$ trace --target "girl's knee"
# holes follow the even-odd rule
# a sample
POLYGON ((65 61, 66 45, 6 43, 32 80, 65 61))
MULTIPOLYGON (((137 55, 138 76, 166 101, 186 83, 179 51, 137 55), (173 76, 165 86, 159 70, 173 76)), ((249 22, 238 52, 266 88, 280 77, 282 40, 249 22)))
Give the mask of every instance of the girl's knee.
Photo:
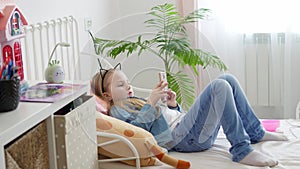
POLYGON ((229 73, 225 73, 221 75, 220 75, 218 79, 223 79, 229 82, 229 83, 233 83, 238 82, 237 78, 233 75, 229 73))
POLYGON ((221 79, 217 79, 213 81, 211 85, 212 85, 212 90, 218 93, 227 92, 229 90, 231 90, 231 86, 230 85, 226 80, 221 79))

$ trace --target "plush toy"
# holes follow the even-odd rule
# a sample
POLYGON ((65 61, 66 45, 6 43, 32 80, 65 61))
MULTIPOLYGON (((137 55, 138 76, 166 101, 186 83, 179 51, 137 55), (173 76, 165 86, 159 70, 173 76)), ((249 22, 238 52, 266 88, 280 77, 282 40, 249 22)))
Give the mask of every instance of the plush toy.
POLYGON ((50 55, 50 57, 48 61, 48 66, 45 71, 45 80, 49 83, 63 83, 65 76, 64 72, 63 67, 59 65, 59 60, 52 60, 52 58, 58 46, 65 47, 69 47, 70 45, 70 44, 65 42, 61 42, 56 44, 50 55))
MULTIPOLYGON (((139 154, 141 166, 151 166, 160 164, 157 159, 164 163, 179 169, 186 169, 190 168, 190 162, 182 160, 177 159, 172 157, 163 151, 161 147, 157 145, 157 143, 152 134, 145 130, 115 118, 97 112, 97 116, 96 121, 97 131, 111 133, 120 135, 126 137, 136 148, 139 154)), ((98 147, 98 153, 108 157, 114 158, 119 157, 132 157, 133 154, 129 147, 123 142, 118 142, 113 144, 102 146, 104 147, 98 147)), ((112 139, 98 136, 98 143, 103 143, 111 140, 112 139)), ((131 165, 135 165, 135 160, 125 160, 121 162, 131 165)))
POLYGON ((61 66, 57 63, 52 63, 54 64, 49 64, 49 65, 45 71, 45 80, 49 83, 63 83, 63 82, 65 78, 64 72, 62 66, 61 66))

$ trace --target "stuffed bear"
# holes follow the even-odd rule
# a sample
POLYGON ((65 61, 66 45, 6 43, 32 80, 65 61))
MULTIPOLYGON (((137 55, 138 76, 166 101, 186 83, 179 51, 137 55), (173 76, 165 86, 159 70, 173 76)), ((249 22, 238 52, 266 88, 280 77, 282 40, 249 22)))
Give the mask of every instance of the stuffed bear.
MULTIPOLYGON (((159 165, 159 161, 160 161, 176 168, 181 169, 186 169, 190 168, 190 162, 182 160, 177 159, 172 157, 163 151, 161 147, 157 145, 157 143, 152 134, 145 130, 110 116, 97 112, 96 124, 98 132, 103 132, 121 135, 126 138, 134 145, 137 150, 139 154, 140 162, 141 166, 148 166, 159 165)), ((112 144, 103 146, 98 148, 98 153, 111 158, 124 157, 132 157, 134 156, 132 152, 128 146, 124 142, 120 141, 112 144)), ((98 144, 106 142, 112 140, 111 138, 107 138, 99 136, 97 137, 98 144)), ((137 162, 134 160, 125 160, 120 162, 135 166, 137 162)))

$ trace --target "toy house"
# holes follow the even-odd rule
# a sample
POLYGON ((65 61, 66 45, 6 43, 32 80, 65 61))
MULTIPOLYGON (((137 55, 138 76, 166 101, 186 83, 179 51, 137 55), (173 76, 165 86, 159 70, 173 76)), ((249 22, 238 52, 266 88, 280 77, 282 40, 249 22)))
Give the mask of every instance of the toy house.
POLYGON ((25 36, 23 29, 23 26, 28 24, 24 16, 17 6, 14 4, 8 4, 3 6, 0 10, 0 49, 1 53, 0 58, 0 65, 1 67, 8 64, 11 60, 15 66, 19 67, 18 72, 18 73, 22 81, 24 79, 24 75, 22 57, 21 43, 20 39, 25 36))

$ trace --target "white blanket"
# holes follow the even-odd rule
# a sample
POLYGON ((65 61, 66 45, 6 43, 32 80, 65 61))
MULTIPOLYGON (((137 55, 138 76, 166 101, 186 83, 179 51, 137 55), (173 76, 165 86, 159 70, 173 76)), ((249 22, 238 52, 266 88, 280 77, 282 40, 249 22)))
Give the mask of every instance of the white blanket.
MULTIPOLYGON (((300 169, 300 121, 292 120, 283 120, 277 132, 283 132, 289 139, 289 141, 270 141, 262 142, 252 145, 255 149, 268 155, 279 161, 279 165, 271 169, 300 169)), ((256 169, 266 169, 270 167, 255 167, 241 164, 231 161, 231 155, 228 150, 230 145, 221 130, 214 146, 210 149, 202 152, 192 153, 186 153, 170 152, 169 154, 173 156, 178 158, 187 160, 191 162, 191 169, 256 169)), ((112 163, 99 163, 99 169, 131 169, 136 168, 117 162, 112 163)), ((141 167, 144 169, 171 169, 172 167, 165 165, 161 165, 163 166, 141 167)))

